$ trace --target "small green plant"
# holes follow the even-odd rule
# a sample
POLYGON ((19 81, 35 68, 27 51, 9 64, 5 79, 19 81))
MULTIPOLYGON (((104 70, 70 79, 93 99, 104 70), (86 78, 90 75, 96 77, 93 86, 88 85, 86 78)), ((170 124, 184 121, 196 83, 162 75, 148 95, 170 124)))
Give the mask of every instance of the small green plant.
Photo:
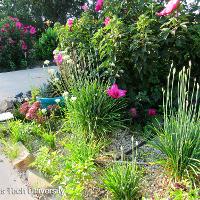
POLYGON ((102 179, 104 187, 110 192, 111 192, 113 199, 118 200, 131 200, 138 199, 141 197, 140 190, 141 176, 136 165, 133 163, 124 162, 126 163, 116 163, 112 166, 107 169, 102 179))
MULTIPOLYGON (((137 150, 132 152, 132 161, 128 162, 129 161, 124 161, 124 156, 123 147, 121 147, 121 161, 117 162, 116 162, 112 165, 108 167, 102 176, 101 179, 103 183, 103 187, 108 190, 111 194, 112 195, 112 199, 117 200, 136 200, 141 198, 141 194, 142 174, 136 163, 137 155, 137 150)), ((132 149, 134 149, 134 139, 132 136, 132 149)))
POLYGON ((19 120, 15 120, 17 121, 9 121, 8 124, 8 129, 10 134, 10 138, 13 143, 16 143, 20 141, 23 143, 27 142, 28 140, 29 135, 28 132, 28 126, 21 121, 19 120))
POLYGON ((37 58, 41 60, 49 60, 53 59, 53 51, 57 46, 57 34, 55 30, 53 28, 49 27, 45 32, 43 32, 41 36, 35 46, 36 50, 37 58))
POLYGON ((56 151, 52 151, 47 147, 44 146, 39 149, 37 154, 36 157, 35 161, 30 165, 35 168, 41 172, 47 177, 49 178, 53 178, 59 171, 63 166, 64 162, 64 158, 63 158, 61 153, 56 151))
POLYGON ((14 143, 10 141, 5 141, 5 139, 1 139, 0 141, 3 145, 3 151, 7 157, 11 160, 13 160, 18 157, 19 153, 19 145, 16 143, 14 143))
POLYGON ((71 136, 67 141, 63 141, 66 152, 66 155, 64 155, 65 159, 65 167, 61 170, 58 173, 53 179, 56 183, 60 184, 63 188, 65 193, 65 196, 63 196, 63 199, 83 199, 83 193, 85 184, 90 180, 91 180, 93 175, 96 170, 96 165, 95 167, 94 161, 95 157, 99 154, 100 150, 102 147, 103 143, 99 142, 91 141, 89 142, 85 140, 85 139, 78 136, 71 136))
POLYGON ((160 162, 169 174, 174 180, 181 180, 186 177, 186 178, 193 179, 200 175, 200 111, 198 103, 199 84, 195 82, 192 91, 190 91, 190 68, 186 70, 185 66, 179 74, 178 89, 178 100, 177 98, 178 107, 176 111, 174 108, 174 103, 173 99, 174 89, 174 84, 175 68, 172 73, 168 76, 168 85, 166 95, 164 90, 163 104, 164 116, 164 128, 154 128, 157 134, 154 138, 150 143, 153 147, 161 151, 164 155, 164 159, 160 162))
POLYGON ((113 99, 107 95, 106 91, 109 87, 108 83, 104 83, 97 80, 90 80, 84 79, 78 81, 76 85, 71 88, 71 92, 72 96, 67 98, 67 104, 66 102, 67 112, 67 119, 71 127, 72 131, 76 133, 80 133, 87 137, 95 137, 104 136, 110 133, 114 133, 115 131, 125 127, 125 120, 126 122, 125 115, 126 102, 124 98, 117 99, 113 99))

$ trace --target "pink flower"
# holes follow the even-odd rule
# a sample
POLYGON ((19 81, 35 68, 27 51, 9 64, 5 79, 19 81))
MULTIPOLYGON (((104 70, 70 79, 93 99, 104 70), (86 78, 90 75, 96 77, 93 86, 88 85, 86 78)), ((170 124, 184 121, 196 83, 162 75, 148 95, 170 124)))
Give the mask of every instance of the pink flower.
POLYGON ((85 4, 80 7, 85 11, 87 11, 89 8, 87 4, 86 2, 85 4))
POLYGON ((125 90, 123 90, 119 89, 117 84, 114 84, 111 86, 112 87, 107 90, 107 94, 111 97, 117 99, 125 96, 127 91, 125 90))
POLYGON ((15 26, 16 24, 16 28, 21 29, 23 25, 21 22, 16 22, 15 26))
POLYGON ((37 113, 38 109, 39 111, 40 106, 40 102, 37 101, 33 103, 32 106, 31 106, 26 114, 26 118, 30 120, 37 119, 38 118, 37 113))
POLYGON ((32 26, 28 27, 30 28, 30 34, 33 35, 36 33, 36 28, 32 26))
POLYGON ((12 21, 16 22, 20 20, 17 18, 15 18, 11 16, 9 17, 12 21))
POLYGON ((133 107, 133 108, 130 109, 130 113, 133 118, 136 118, 138 114, 137 113, 137 109, 133 107))
POLYGON ((73 25, 74 19, 73 18, 69 18, 67 21, 67 23, 70 29, 70 31, 73 25))
POLYGON ((95 9, 96 13, 97 12, 101 10, 102 10, 103 5, 104 1, 105 0, 97 0, 96 6, 95 9))
POLYGON ((3 28, 1 28, 1 32, 3 33, 7 31, 3 28))
POLYGON ((5 29, 6 28, 9 28, 11 26, 9 25, 11 24, 8 23, 4 24, 5 29))
POLYGON ((151 116, 155 116, 157 114, 157 110, 153 108, 149 108, 148 111, 148 115, 151 116))
POLYGON ((63 60, 62 53, 60 53, 62 52, 58 53, 58 55, 55 55, 54 58, 54 63, 55 61, 58 65, 62 64, 63 60))
POLYGON ((9 43, 10 44, 14 44, 16 42, 11 38, 8 39, 9 43))
POLYGON ((160 12, 156 13, 157 16, 165 16, 170 15, 173 11, 177 9, 180 4, 180 0, 170 0, 164 9, 160 12))
POLYGON ((29 28, 29 25, 24 25, 23 28, 24 33, 27 33, 29 28))
POLYGON ((104 21, 105 26, 109 25, 111 20, 109 17, 106 17, 104 21))
POLYGON ((22 50, 27 50, 27 48, 28 48, 26 43, 24 42, 26 41, 22 41, 22 50))
POLYGON ((21 106, 19 110, 19 111, 21 114, 26 115, 26 114, 30 108, 29 102, 24 102, 21 106))

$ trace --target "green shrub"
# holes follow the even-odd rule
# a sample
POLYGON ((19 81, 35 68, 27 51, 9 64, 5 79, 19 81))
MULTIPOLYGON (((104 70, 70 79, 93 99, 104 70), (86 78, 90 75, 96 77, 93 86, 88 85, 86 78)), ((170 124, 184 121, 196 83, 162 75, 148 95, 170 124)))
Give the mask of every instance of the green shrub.
POLYGON ((99 153, 102 147, 103 143, 99 142, 92 141, 88 142, 83 138, 79 136, 72 136, 66 141, 65 139, 63 142, 66 152, 65 156, 64 154, 65 160, 65 167, 60 170, 56 176, 54 176, 53 180, 57 183, 63 187, 65 194, 62 199, 84 199, 83 196, 84 187, 87 182, 92 179, 95 171, 96 171, 96 167, 94 163, 94 160, 99 153))
POLYGON ((35 168, 44 174, 45 176, 49 178, 53 178, 59 171, 60 170, 64 167, 64 158, 61 153, 56 151, 52 151, 47 147, 41 147, 38 151, 36 157, 36 158, 32 164, 30 165, 35 168))
POLYGON ((49 27, 45 32, 43 32, 37 43, 36 42, 35 47, 37 59, 42 60, 52 60, 53 58, 53 50, 55 50, 57 46, 57 34, 55 30, 53 28, 49 27))
POLYGON ((90 51, 94 52, 95 58, 95 63, 99 64, 93 66, 102 75, 112 77, 113 81, 117 82, 128 90, 128 95, 132 104, 137 104, 137 100, 142 92, 146 94, 149 98, 148 103, 142 98, 140 102, 145 105, 144 109, 150 107, 156 107, 162 103, 162 93, 161 88, 165 86, 167 82, 162 78, 168 76, 169 70, 172 59, 175 67, 179 70, 191 60, 193 65, 192 76, 200 77, 199 72, 199 55, 200 43, 199 39, 200 31, 197 21, 199 21, 199 17, 194 11, 194 7, 190 8, 182 4, 180 8, 180 14, 177 18, 172 15, 160 18, 154 14, 160 10, 161 5, 153 1, 129 1, 105 0, 101 14, 95 14, 90 10, 83 13, 79 19, 75 19, 71 30, 67 26, 56 25, 55 28, 58 33, 59 43, 58 47, 61 51, 67 49, 72 52, 76 50, 78 54, 88 55, 90 51), (103 23, 106 17, 110 17, 110 24, 104 27, 103 23))
POLYGON ((107 169, 104 174, 102 179, 103 183, 103 186, 110 192, 111 192, 113 199, 118 200, 136 200, 141 198, 140 190, 141 184, 141 175, 137 168, 137 166, 133 163, 128 163, 124 162, 126 163, 117 163, 107 169))
POLYGON ((19 120, 15 120, 17 121, 9 121, 8 124, 8 129, 10 136, 11 141, 14 143, 20 142, 25 143, 29 140, 29 136, 31 135, 28 134, 29 130, 29 126, 25 124, 23 124, 23 122, 19 120))
POLYGON ((67 119, 73 132, 82 134, 86 137, 93 137, 106 136, 110 133, 113 133, 121 128, 125 128, 125 121, 127 121, 125 118, 126 100, 122 98, 120 99, 113 99, 107 95, 106 90, 110 87, 108 83, 104 83, 97 80, 90 80, 84 79, 80 80, 72 87, 70 92, 72 96, 67 98, 66 106, 67 108, 67 119))
POLYGON ((19 19, 11 17, 7 17, 0 20, 0 71, 8 71, 17 69, 21 69, 27 67, 28 63, 30 60, 33 43, 34 43, 35 27, 22 24, 19 20, 19 19))
POLYGON ((163 105, 164 113, 164 128, 155 128, 157 134, 154 138, 150 143, 153 147, 161 151, 164 155, 164 159, 160 162, 172 178, 176 180, 181 180, 184 178, 192 179, 199 176, 200 170, 200 128, 200 111, 198 103, 199 84, 195 82, 191 93, 190 88, 190 69, 184 69, 179 73, 178 92, 178 100, 177 98, 178 110, 174 109, 174 101, 173 97, 174 93, 174 83, 175 69, 173 69, 173 74, 168 76, 168 85, 166 93, 164 93, 163 105))

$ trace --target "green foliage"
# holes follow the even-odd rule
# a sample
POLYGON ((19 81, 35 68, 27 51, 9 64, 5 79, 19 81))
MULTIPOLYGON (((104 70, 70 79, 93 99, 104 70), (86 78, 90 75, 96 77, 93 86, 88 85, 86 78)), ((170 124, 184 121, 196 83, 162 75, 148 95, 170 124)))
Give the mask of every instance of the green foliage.
POLYGON ((106 91, 109 87, 109 83, 103 83, 97 80, 90 80, 84 79, 79 81, 71 88, 71 92, 72 98, 68 97, 66 102, 67 112, 67 119, 73 132, 82 134, 86 137, 93 137, 105 136, 109 134, 109 133, 113 133, 117 130, 124 127, 124 122, 126 121, 124 113, 126 106, 126 102, 123 98, 119 99, 113 99, 107 95, 106 91))
POLYGON ((104 174, 102 179, 103 183, 103 185, 107 190, 111 192, 113 199, 118 200, 134 200, 139 199, 141 198, 140 189, 141 179, 141 175, 138 170, 136 165, 133 163, 128 163, 124 162, 126 163, 117 163, 107 169, 104 174))
POLYGON ((57 46, 57 34, 54 30, 54 29, 50 27, 44 32, 43 32, 41 36, 35 46, 36 53, 37 59, 42 60, 52 60, 53 58, 53 50, 55 50, 57 46))
POLYGON ((8 158, 12 160, 16 159, 18 157, 19 153, 19 145, 16 143, 10 142, 12 141, 7 141, 4 139, 0 139, 0 141, 3 145, 3 151, 8 158))
POLYGON ((30 165, 35 168, 41 172, 47 177, 49 178, 53 178, 58 172, 60 170, 61 170, 64 164, 64 158, 60 152, 56 151, 52 151, 47 147, 44 146, 40 148, 37 153, 36 158, 32 164, 30 165))
POLYGON ((5 17, 7 18, 0 19, 0 67, 0 71, 7 71, 11 70, 20 69, 27 67, 28 62, 32 61, 31 60, 31 55, 32 47, 34 42, 34 38, 27 29, 25 32, 25 29, 21 23, 21 28, 16 28, 16 23, 13 18, 5 17))
POLYGON ((95 56, 93 68, 97 70, 100 75, 111 78, 113 82, 115 81, 127 89, 132 105, 136 104, 141 92, 144 92, 149 99, 146 103, 146 99, 142 99, 139 106, 145 109, 150 106, 155 107, 162 102, 162 93, 161 88, 165 86, 167 82, 162 78, 167 76, 169 71, 172 60, 175 67, 179 70, 191 60, 193 67, 192 76, 200 77, 199 72, 199 55, 200 43, 199 38, 200 31, 198 22, 200 17, 193 11, 199 7, 192 6, 190 7, 183 3, 180 10, 180 14, 177 18, 172 15, 160 18, 154 14, 160 10, 160 4, 153 1, 123 1, 113 0, 111 1, 104 1, 104 5, 101 14, 95 14, 90 10, 83 13, 79 19, 75 19, 71 31, 68 25, 64 26, 57 24, 54 29, 58 32, 59 43, 58 48, 61 50, 76 51, 78 55, 87 55, 91 51, 95 56), (110 25, 104 26, 103 23, 106 17, 111 17, 110 25))
POLYGON ((54 182, 59 183, 63 188, 65 192, 65 196, 62 197, 68 199, 83 199, 83 194, 84 186, 92 177, 96 169, 94 162, 95 157, 97 156, 100 151, 102 147, 102 143, 100 142, 96 142, 92 141, 88 142, 83 138, 79 136, 73 136, 68 139, 68 140, 63 142, 67 153, 65 156, 66 160, 65 161, 65 168, 64 168, 60 171, 58 173, 54 178, 54 182))
POLYGON ((29 137, 28 130, 28 126, 26 126, 26 125, 21 122, 23 121, 17 120, 15 121, 9 121, 8 124, 8 128, 10 136, 11 141, 14 143, 16 143, 20 141, 20 142, 25 143, 28 141, 29 137))
POLYGON ((64 0, 60 1, 48 0, 39 1, 41 0, 3 0, 1 1, 0 12, 0 17, 3 16, 16 16, 20 18, 23 22, 27 23, 34 21, 36 22, 38 27, 42 27, 43 25, 43 20, 49 20, 54 22, 58 21, 64 23, 65 23, 66 19, 66 15, 69 16, 77 16, 80 14, 81 10, 81 5, 82 5, 87 1, 83 0, 64 0))
POLYGON ((192 90, 190 92, 190 69, 184 69, 179 73, 178 92, 177 90, 178 96, 177 102, 178 104, 178 108, 176 111, 174 108, 174 101, 173 96, 174 92, 174 83, 175 69, 173 69, 173 73, 168 76, 168 85, 167 89, 166 94, 164 93, 163 105, 164 113, 164 128, 155 128, 157 134, 154 138, 150 143, 153 147, 159 150, 164 154, 165 158, 160 162, 173 179, 177 180, 181 180, 186 177, 189 179, 199 176, 200 162, 200 137, 199 133, 200 129, 200 112, 198 102, 199 84, 195 82, 192 90))
POLYGON ((182 189, 174 189, 176 190, 172 190, 170 193, 170 197, 174 200, 194 200, 199 199, 200 195, 199 197, 199 189, 191 189, 188 191, 186 191, 182 189))

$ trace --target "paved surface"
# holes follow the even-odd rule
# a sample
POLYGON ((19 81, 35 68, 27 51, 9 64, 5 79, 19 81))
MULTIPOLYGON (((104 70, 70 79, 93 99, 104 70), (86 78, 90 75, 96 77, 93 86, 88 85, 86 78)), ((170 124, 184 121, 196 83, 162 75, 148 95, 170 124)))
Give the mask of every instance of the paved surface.
MULTIPOLYGON (((32 89, 32 88, 41 86, 43 83, 47 82, 47 80, 49 77, 48 72, 48 68, 46 67, 44 68, 37 68, 12 72, 0 73, 0 101, 4 100, 5 99, 12 99, 15 95, 21 93, 19 92, 24 92, 24 93, 32 89)), ((51 68, 56 69, 55 65, 54 67, 49 67, 51 68)))
POLYGON ((19 177, 18 173, 13 168, 11 164, 5 157, 0 154, 0 200, 32 200, 36 199, 32 197, 27 187, 22 181, 19 177))

